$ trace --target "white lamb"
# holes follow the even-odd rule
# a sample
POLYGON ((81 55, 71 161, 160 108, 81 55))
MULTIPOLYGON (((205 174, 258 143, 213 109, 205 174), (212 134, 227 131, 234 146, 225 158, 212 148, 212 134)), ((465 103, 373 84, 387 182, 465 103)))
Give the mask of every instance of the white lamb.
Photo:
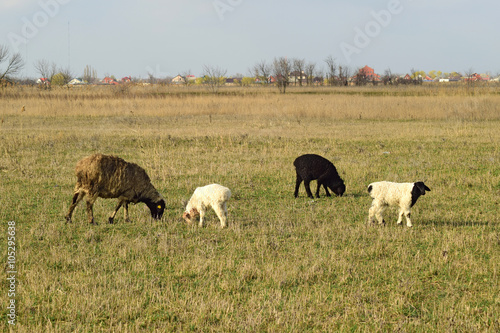
POLYGON ((403 215, 405 215, 407 223, 407 227, 413 227, 410 219, 411 209, 421 195, 425 195, 425 192, 430 190, 423 182, 407 183, 397 183, 385 181, 371 183, 368 187, 368 191, 373 199, 374 199, 369 210, 369 222, 374 223, 375 221, 374 216, 378 220, 379 224, 385 224, 382 214, 387 206, 399 206, 400 209, 397 224, 401 224, 402 222, 403 215))
POLYGON ((205 213, 207 208, 212 207, 217 215, 221 223, 221 227, 224 228, 227 226, 227 207, 226 203, 229 199, 231 195, 231 192, 228 188, 218 184, 212 184, 196 188, 186 207, 183 217, 189 225, 192 223, 192 219, 199 214, 200 216, 199 227, 203 227, 205 213))

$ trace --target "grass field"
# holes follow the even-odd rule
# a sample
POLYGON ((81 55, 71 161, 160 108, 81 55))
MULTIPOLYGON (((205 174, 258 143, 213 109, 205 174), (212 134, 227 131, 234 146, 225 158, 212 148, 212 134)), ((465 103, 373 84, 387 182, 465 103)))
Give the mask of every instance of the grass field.
POLYGON ((1 331, 38 332, 160 331, 205 332, 433 332, 500 332, 500 291, 499 276, 500 250, 500 96, 498 87, 477 89, 472 95, 461 90, 420 87, 379 88, 289 89, 290 94, 280 95, 271 89, 228 89, 216 96, 197 90, 149 87, 120 89, 96 89, 39 91, 25 87, 0 90, 0 213, 3 262, 7 262, 7 221, 16 222, 16 327, 8 325, 7 264, 1 274, 1 331), (116 201, 99 199, 93 209, 98 226, 87 225, 83 203, 76 208, 72 224, 64 224, 75 181, 74 166, 79 159, 95 152, 117 155, 144 167, 158 190, 164 195, 167 205, 162 221, 152 222, 145 204, 130 206, 131 223, 125 223, 120 210, 113 226, 105 223, 116 201), (432 190, 412 208, 413 228, 396 226, 396 209, 386 211, 386 227, 366 224, 371 200, 366 190, 368 183, 381 180, 405 182, 423 180, 432 190), (292 161, 303 153, 317 153, 334 162, 348 189, 343 197, 308 199, 302 185, 299 198, 293 198, 295 175, 292 161), (221 230, 215 213, 209 212, 206 228, 189 227, 181 220, 184 204, 196 187, 215 182, 230 187, 229 228, 221 230))

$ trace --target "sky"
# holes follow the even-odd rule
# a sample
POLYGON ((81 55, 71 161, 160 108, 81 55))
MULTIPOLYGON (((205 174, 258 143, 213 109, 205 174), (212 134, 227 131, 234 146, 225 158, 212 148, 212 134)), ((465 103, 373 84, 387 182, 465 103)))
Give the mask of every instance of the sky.
POLYGON ((455 71, 464 73, 470 70, 480 73, 489 72, 495 75, 500 73, 500 39, 497 34, 500 29, 500 2, 496 0, 358 0, 311 0, 307 1, 291 0, 106 0, 1 0, 0 5, 0 45, 7 46, 11 52, 19 52, 26 63, 19 77, 39 77, 34 66, 35 61, 45 60, 62 68, 69 68, 76 78, 82 75, 87 64, 95 69, 99 78, 106 76, 148 78, 148 73, 160 78, 184 74, 202 75, 204 66, 218 67, 227 71, 228 76, 239 74, 250 76, 252 66, 263 60, 270 64, 277 57, 304 59, 308 63, 315 63, 317 69, 326 68, 324 60, 331 55, 340 64, 353 70, 368 65, 381 75, 388 68, 394 73, 404 74, 414 70, 451 72, 455 71))

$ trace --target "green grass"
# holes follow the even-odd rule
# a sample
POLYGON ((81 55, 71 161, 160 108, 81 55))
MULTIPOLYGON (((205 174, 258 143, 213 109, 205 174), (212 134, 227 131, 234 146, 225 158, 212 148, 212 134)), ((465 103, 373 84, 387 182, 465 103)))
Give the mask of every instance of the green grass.
MULTIPOLYGON (((62 331, 88 332, 95 331, 292 332, 318 331, 495 332, 500 330, 500 293, 498 272, 500 260, 499 206, 500 202, 499 119, 433 119, 361 120, 286 114, 285 105, 277 113, 241 114, 224 109, 209 116, 205 114, 108 114, 54 116, 9 114, 0 128, 0 220, 5 228, 0 237, 5 245, 7 221, 15 219, 17 231, 17 332, 62 331), (99 226, 87 225, 83 203, 75 211, 72 224, 63 223, 75 183, 74 164, 81 158, 95 152, 112 153, 143 166, 168 204, 162 221, 152 222, 145 204, 130 206, 131 223, 124 223, 121 210, 112 226, 105 223, 116 201, 98 199, 93 209, 99 226), (387 209, 385 227, 366 224, 371 201, 365 189, 369 183, 377 180, 406 181, 423 180, 432 190, 412 208, 413 229, 396 226, 396 209, 387 209), (347 193, 341 198, 307 199, 303 185, 296 200, 293 196, 295 177, 292 162, 298 155, 309 152, 321 154, 332 161, 347 184, 347 193), (189 227, 182 221, 183 201, 188 200, 195 187, 215 182, 228 186, 233 194, 228 204, 230 228, 221 230, 215 213, 208 213, 206 228, 189 227)), ((2 330, 8 331, 6 306, 1 306, 2 330)), ((8 288, 4 269, 1 276, 4 305, 8 288)), ((207 104, 216 110, 217 99, 208 96, 207 104)), ((6 249, 1 252, 6 262, 6 249)))

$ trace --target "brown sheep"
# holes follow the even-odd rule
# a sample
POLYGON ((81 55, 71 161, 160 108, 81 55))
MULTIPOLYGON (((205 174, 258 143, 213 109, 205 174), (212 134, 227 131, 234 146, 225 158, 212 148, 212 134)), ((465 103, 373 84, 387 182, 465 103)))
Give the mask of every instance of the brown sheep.
POLYGON ((124 212, 125 220, 129 223, 128 207, 129 203, 144 202, 150 209, 152 218, 159 220, 163 215, 165 207, 165 201, 152 184, 149 177, 143 168, 134 163, 129 163, 118 157, 99 154, 95 154, 79 160, 76 165, 75 172, 77 177, 77 181, 75 186, 73 199, 66 217, 66 222, 71 222, 72 214, 75 208, 86 195, 88 222, 94 224, 93 211, 93 205, 98 197, 105 198, 118 198, 118 203, 115 209, 109 218, 109 223, 113 223, 114 217, 121 206, 124 205, 124 212))

